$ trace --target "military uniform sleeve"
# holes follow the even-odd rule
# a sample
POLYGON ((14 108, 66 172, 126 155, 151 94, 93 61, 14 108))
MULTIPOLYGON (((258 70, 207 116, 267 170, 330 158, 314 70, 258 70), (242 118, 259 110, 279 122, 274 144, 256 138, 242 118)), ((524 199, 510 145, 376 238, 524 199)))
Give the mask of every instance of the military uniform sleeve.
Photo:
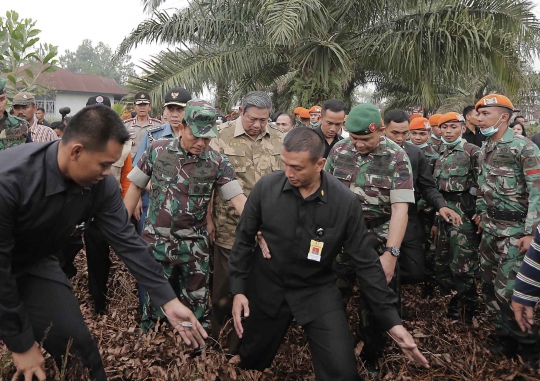
POLYGON ((153 145, 149 145, 139 161, 129 174, 128 179, 140 188, 144 189, 149 182, 151 178, 153 167, 154 156, 157 152, 153 149, 153 145))
POLYGON ((397 302, 397 297, 393 291, 388 287, 379 257, 375 250, 371 245, 369 237, 363 216, 361 204, 354 199, 350 202, 346 234, 344 245, 344 249, 350 256, 350 264, 355 271, 362 284, 362 293, 367 298, 372 311, 380 322, 382 330, 387 330, 396 325, 400 325, 401 321, 395 306, 397 302))
POLYGON ((334 166, 336 153, 336 146, 334 146, 331 150, 326 160, 324 170, 329 173, 332 174, 334 170, 334 166))
POLYGON ((427 201, 429 205, 433 206, 437 211, 446 205, 444 198, 437 188, 435 181, 431 172, 429 163, 426 157, 420 152, 418 156, 418 172, 417 183, 419 184, 423 199, 427 201))
POLYGON ((265 179, 263 178, 255 184, 246 202, 236 230, 235 242, 230 254, 229 260, 230 282, 230 291, 234 294, 245 294, 247 277, 250 269, 250 265, 253 261, 251 259, 255 245, 255 237, 260 228, 262 221, 261 207, 263 184, 265 179))
POLYGON ((149 294, 154 306, 159 307, 176 298, 175 294, 164 274, 162 266, 155 260, 150 247, 136 232, 134 227, 128 219, 128 215, 119 192, 117 183, 113 176, 108 176, 101 182, 94 204, 97 206, 93 210, 94 222, 105 236, 107 241, 121 260, 125 263, 130 272, 149 294))
POLYGON ((525 223, 525 229, 524 233, 527 235, 532 235, 540 221, 540 149, 529 140, 523 149, 520 159, 528 191, 528 210, 525 223))
POLYGON ((471 166, 473 173, 473 177, 474 181, 472 185, 473 187, 477 188, 479 187, 478 182, 478 180, 480 168, 479 160, 480 150, 477 146, 473 145, 473 148, 470 153, 471 155, 471 166))
POLYGON ((392 187, 390 193, 390 199, 391 203, 415 203, 412 169, 409 159, 405 152, 403 151, 397 153, 396 158, 396 163, 394 168, 394 172, 392 180, 392 187))
POLYGON ((534 240, 532 241, 523 261, 519 272, 516 278, 515 287, 512 299, 517 302, 524 305, 534 307, 540 299, 540 232, 537 227, 534 240))
POLYGON ((15 278, 11 272, 12 257, 15 244, 13 237, 13 230, 15 222, 15 216, 17 208, 16 203, 17 196, 14 191, 15 186, 11 185, 9 188, 4 186, 0 189, 0 300, 0 340, 2 340, 10 351, 17 353, 22 353, 31 348, 35 341, 31 325, 23 303, 19 296, 15 278))
POLYGON ((234 168, 225 155, 221 155, 221 160, 218 173, 217 184, 220 188, 221 195, 224 200, 230 200, 235 197, 239 195, 244 193, 242 188, 237 180, 234 168))
POLYGON ((483 214, 487 212, 487 205, 484 198, 484 193, 482 189, 482 181, 483 177, 482 170, 483 170, 481 158, 484 150, 480 149, 478 155, 477 163, 477 167, 478 187, 476 193, 476 211, 477 215, 483 214))

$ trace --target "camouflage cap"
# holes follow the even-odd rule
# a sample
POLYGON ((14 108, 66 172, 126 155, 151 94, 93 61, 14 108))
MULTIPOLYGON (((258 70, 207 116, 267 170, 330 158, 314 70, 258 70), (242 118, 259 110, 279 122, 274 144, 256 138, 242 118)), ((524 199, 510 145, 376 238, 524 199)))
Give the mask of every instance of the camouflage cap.
POLYGON ((184 119, 190 128, 194 136, 198 138, 213 138, 217 137, 216 116, 216 110, 209 102, 199 99, 188 100, 186 107, 184 119))
POLYGON ((345 123, 346 130, 350 133, 357 135, 368 135, 378 130, 382 124, 381 116, 380 112, 374 104, 359 104, 352 109, 348 115, 347 121, 345 123))
POLYGON ((7 80, 5 78, 0 78, 0 95, 6 93, 5 84, 6 86, 7 80))
POLYGON ((12 106, 20 105, 24 106, 32 104, 35 104, 35 99, 33 94, 26 92, 22 92, 15 95, 15 96, 12 103, 12 106))

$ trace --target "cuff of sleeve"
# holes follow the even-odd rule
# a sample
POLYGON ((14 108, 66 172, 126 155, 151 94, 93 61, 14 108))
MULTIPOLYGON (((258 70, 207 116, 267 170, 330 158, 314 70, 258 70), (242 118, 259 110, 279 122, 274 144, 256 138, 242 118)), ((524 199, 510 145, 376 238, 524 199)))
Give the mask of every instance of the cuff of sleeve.
POLYGON ((380 326, 383 331, 386 331, 397 325, 401 325, 402 321, 398 313, 396 308, 392 308, 390 309, 381 311, 378 315, 380 322, 380 326))
POLYGON ((230 278, 230 292, 233 294, 245 294, 245 282, 242 280, 234 278, 230 278))
POLYGON ((9 350, 14 353, 23 353, 27 351, 34 345, 35 341, 32 328, 30 328, 22 332, 15 336, 9 337, 2 337, 3 341, 9 350))
POLYGON ((441 208, 446 207, 447 207, 447 205, 443 197, 442 200, 437 199, 434 205, 437 211, 438 212, 441 208))
POLYGON ((222 198, 227 201, 241 194, 243 194, 243 191, 238 181, 234 180, 224 185, 220 188, 222 198))
POLYGON ((169 283, 166 283, 162 285, 151 290, 146 290, 150 297, 152 303, 155 308, 159 308, 177 297, 169 283))
POLYGON ((519 291, 514 291, 514 293, 512 296, 512 300, 525 306, 534 307, 535 307, 539 299, 539 298, 529 296, 518 292, 519 291))
POLYGON ((415 203, 414 191, 410 189, 397 189, 395 190, 391 190, 390 193, 390 200, 392 204, 395 203, 415 203))
POLYGON ((144 189, 150 180, 150 176, 149 176, 143 172, 140 168, 136 166, 131 171, 128 175, 127 178, 140 188, 144 189))

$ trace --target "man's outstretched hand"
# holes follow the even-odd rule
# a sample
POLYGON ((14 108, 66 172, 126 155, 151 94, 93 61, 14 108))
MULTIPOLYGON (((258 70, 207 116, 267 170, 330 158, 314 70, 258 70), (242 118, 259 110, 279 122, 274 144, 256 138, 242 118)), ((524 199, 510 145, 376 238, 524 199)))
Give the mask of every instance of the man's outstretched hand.
POLYGON ((164 312, 170 323, 179 333, 182 339, 187 345, 191 345, 195 348, 201 347, 205 345, 205 340, 208 336, 205 330, 190 309, 186 307, 177 299, 174 299, 162 306, 164 312))
POLYGON ((20 376, 24 376, 24 381, 32 381, 34 376, 40 381, 46 381, 45 368, 45 362, 43 356, 37 343, 35 343, 30 349, 23 353, 12 353, 13 362, 16 368, 16 372, 11 381, 15 381, 19 380, 20 376))
POLYGON ((429 364, 426 358, 422 355, 412 337, 402 325, 396 325, 389 330, 390 335, 399 346, 408 359, 415 362, 420 365, 426 368, 429 368, 429 364))

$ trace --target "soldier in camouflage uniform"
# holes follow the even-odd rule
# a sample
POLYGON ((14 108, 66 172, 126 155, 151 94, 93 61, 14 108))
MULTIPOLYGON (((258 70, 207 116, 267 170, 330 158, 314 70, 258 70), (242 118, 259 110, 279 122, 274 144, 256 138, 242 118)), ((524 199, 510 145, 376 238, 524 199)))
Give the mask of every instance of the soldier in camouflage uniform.
MULTIPOLYGON (((382 122, 379 110, 372 104, 361 104, 352 109, 347 118, 346 127, 351 136, 339 142, 334 146, 327 159, 325 170, 332 174, 358 196, 373 245, 379 253, 382 265, 388 281, 395 290, 399 289, 398 280, 394 275, 396 263, 399 256, 399 250, 405 231, 409 203, 415 203, 412 170, 408 157, 403 149, 382 134, 381 128, 382 122)), ((367 368, 372 376, 379 373, 378 360, 386 343, 386 339, 369 310, 366 300, 362 297, 359 308, 361 317, 359 336, 364 342, 363 356, 367 368)), ((336 269, 340 278, 349 278, 351 271, 347 263, 348 259, 346 253, 337 258, 336 269)), ((351 286, 353 279, 348 279, 351 286)))
MULTIPOLYGON (((142 191, 151 180, 150 197, 150 204, 143 237, 153 248, 155 257, 163 266, 165 273, 181 302, 191 309, 204 327, 208 326, 210 317, 208 284, 209 278, 209 240, 207 228, 207 211, 213 190, 218 186, 224 200, 231 202, 240 215, 246 199, 236 177, 234 170, 227 157, 208 147, 210 139, 217 136, 215 109, 208 102, 201 100, 189 100, 186 107, 185 118, 188 128, 180 124, 181 136, 173 140, 155 140, 148 148, 128 177, 132 182, 125 199, 126 206, 131 214, 142 191)), ((152 308, 148 294, 143 314, 142 326, 144 331, 151 329, 158 318, 164 319, 163 311, 152 308)))
MULTIPOLYGON (((243 99, 240 111, 241 116, 236 120, 219 125, 217 138, 211 141, 210 146, 221 154, 227 155, 235 170, 239 183, 247 197, 256 183, 262 177, 268 174, 282 169, 282 163, 280 155, 284 136, 283 132, 268 122, 272 106, 271 98, 267 93, 258 91, 248 93, 243 99)), ((228 262, 231 249, 235 242, 235 233, 239 215, 231 205, 224 200, 220 194, 216 192, 214 196, 213 209, 213 217, 216 233, 214 248, 214 275, 212 293, 212 334, 217 338, 224 324, 231 316, 232 302, 229 297, 229 271, 228 262)), ((234 351, 238 340, 233 333, 228 342, 229 349, 234 351)))
POLYGON ((460 215, 463 222, 459 227, 449 224, 437 217, 435 222, 438 232, 436 242, 435 265, 435 279, 443 295, 450 295, 453 289, 457 291, 448 306, 447 317, 454 319, 460 318, 459 303, 463 303, 466 322, 472 322, 472 318, 477 308, 478 298, 476 287, 475 273, 479 269, 477 228, 471 218, 475 213, 475 200, 469 189, 477 186, 479 148, 461 138, 465 120, 461 114, 451 112, 443 115, 439 118, 442 134, 441 138, 444 146, 441 150, 440 157, 436 160, 434 175, 438 188, 443 195, 449 207, 460 215))
POLYGON ((442 114, 434 114, 429 118, 429 122, 431 127, 431 135, 428 140, 428 144, 429 144, 437 154, 442 149, 441 132, 438 121, 442 114))
POLYGON ((7 96, 5 86, 7 82, 5 78, 0 78, 0 151, 22 144, 27 143, 32 141, 28 123, 23 119, 9 115, 6 110, 7 100, 7 96))
POLYGON ((483 297, 490 310, 496 312, 496 332, 493 337, 494 345, 490 348, 492 352, 511 356, 519 353, 523 357, 532 356, 538 361, 537 332, 531 334, 522 332, 513 318, 514 314, 511 308, 511 296, 514 288, 516 276, 540 219, 540 152, 537 146, 525 137, 516 135, 508 126, 514 107, 508 98, 497 94, 490 94, 480 100, 475 107, 479 114, 478 121, 482 134, 488 137, 481 149, 479 160, 480 168, 476 221, 482 226, 483 234, 479 249, 480 253, 483 297))

